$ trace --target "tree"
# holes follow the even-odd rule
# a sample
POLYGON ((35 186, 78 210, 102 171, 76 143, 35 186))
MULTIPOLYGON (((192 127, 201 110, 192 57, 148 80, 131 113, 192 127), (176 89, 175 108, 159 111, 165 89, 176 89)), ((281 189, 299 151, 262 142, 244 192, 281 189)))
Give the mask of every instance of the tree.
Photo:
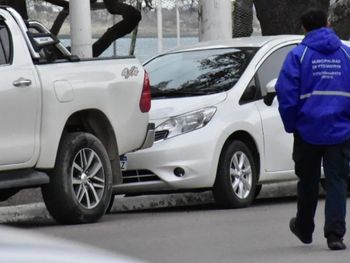
POLYGON ((244 37, 249 36, 252 34, 253 30, 253 0, 237 0, 233 2, 233 31, 232 36, 235 37, 244 37))
POLYGON ((306 10, 310 8, 319 8, 324 10, 327 12, 330 4, 330 0, 254 0, 254 4, 256 9, 257 15, 261 25, 262 33, 264 35, 291 34, 298 34, 302 33, 302 31, 300 19, 300 15, 306 10))
POLYGON ((350 30, 348 25, 350 24, 350 0, 337 0, 330 8, 330 21, 331 25, 334 29, 340 38, 348 40, 350 37, 350 30))

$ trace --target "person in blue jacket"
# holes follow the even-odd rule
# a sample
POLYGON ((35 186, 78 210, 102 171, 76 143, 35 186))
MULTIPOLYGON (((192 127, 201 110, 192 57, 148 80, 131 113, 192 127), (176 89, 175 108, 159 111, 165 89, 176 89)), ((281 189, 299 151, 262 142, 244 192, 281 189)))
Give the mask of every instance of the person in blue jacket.
POLYGON ((324 233, 328 246, 332 250, 339 250, 347 248, 342 241, 346 231, 345 221, 347 189, 349 170, 350 150, 350 48, 342 43, 333 30, 328 27, 327 14, 321 10, 313 9, 302 15, 301 22, 306 34, 302 42, 288 54, 280 73, 276 86, 277 97, 279 102, 279 110, 286 132, 294 134, 293 159, 295 163, 295 172, 299 179, 298 188, 297 215, 290 220, 290 230, 304 243, 309 245, 312 241, 312 235, 315 227, 314 218, 318 200, 319 183, 321 174, 321 166, 323 165, 326 182, 325 218, 324 233))

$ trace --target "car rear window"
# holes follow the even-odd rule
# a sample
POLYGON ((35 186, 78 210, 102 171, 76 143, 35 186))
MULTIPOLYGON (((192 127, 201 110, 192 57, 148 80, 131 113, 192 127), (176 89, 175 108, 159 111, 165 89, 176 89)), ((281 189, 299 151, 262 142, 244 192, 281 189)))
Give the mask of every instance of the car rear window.
POLYGON ((148 62, 145 66, 146 71, 149 73, 153 98, 170 97, 193 96, 204 95, 222 92, 231 89, 237 82, 241 76, 257 50, 258 48, 246 47, 240 48, 231 48, 213 49, 190 51, 174 53, 159 56, 148 62))

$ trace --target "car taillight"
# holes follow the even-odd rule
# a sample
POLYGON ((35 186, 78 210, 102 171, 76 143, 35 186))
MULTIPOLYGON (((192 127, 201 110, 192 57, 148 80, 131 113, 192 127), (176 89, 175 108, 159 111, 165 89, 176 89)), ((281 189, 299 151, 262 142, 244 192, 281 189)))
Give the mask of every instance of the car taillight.
POLYGON ((149 77, 147 72, 145 70, 144 78, 142 94, 141 93, 140 104, 139 102, 141 112, 149 112, 151 108, 151 95, 150 82, 149 77))

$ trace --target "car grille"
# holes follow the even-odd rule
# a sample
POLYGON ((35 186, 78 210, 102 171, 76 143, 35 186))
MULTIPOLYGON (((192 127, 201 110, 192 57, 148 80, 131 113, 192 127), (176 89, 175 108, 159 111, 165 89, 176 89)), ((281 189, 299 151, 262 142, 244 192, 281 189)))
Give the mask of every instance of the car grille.
POLYGON ((163 130, 161 131, 156 131, 155 134, 155 141, 158 141, 166 139, 169 133, 169 131, 167 130, 163 130))
POLYGON ((151 172, 152 171, 146 170, 129 170, 127 171, 123 171, 122 174, 123 184, 132 183, 143 182, 156 181, 160 181, 160 178, 156 175, 151 172))

